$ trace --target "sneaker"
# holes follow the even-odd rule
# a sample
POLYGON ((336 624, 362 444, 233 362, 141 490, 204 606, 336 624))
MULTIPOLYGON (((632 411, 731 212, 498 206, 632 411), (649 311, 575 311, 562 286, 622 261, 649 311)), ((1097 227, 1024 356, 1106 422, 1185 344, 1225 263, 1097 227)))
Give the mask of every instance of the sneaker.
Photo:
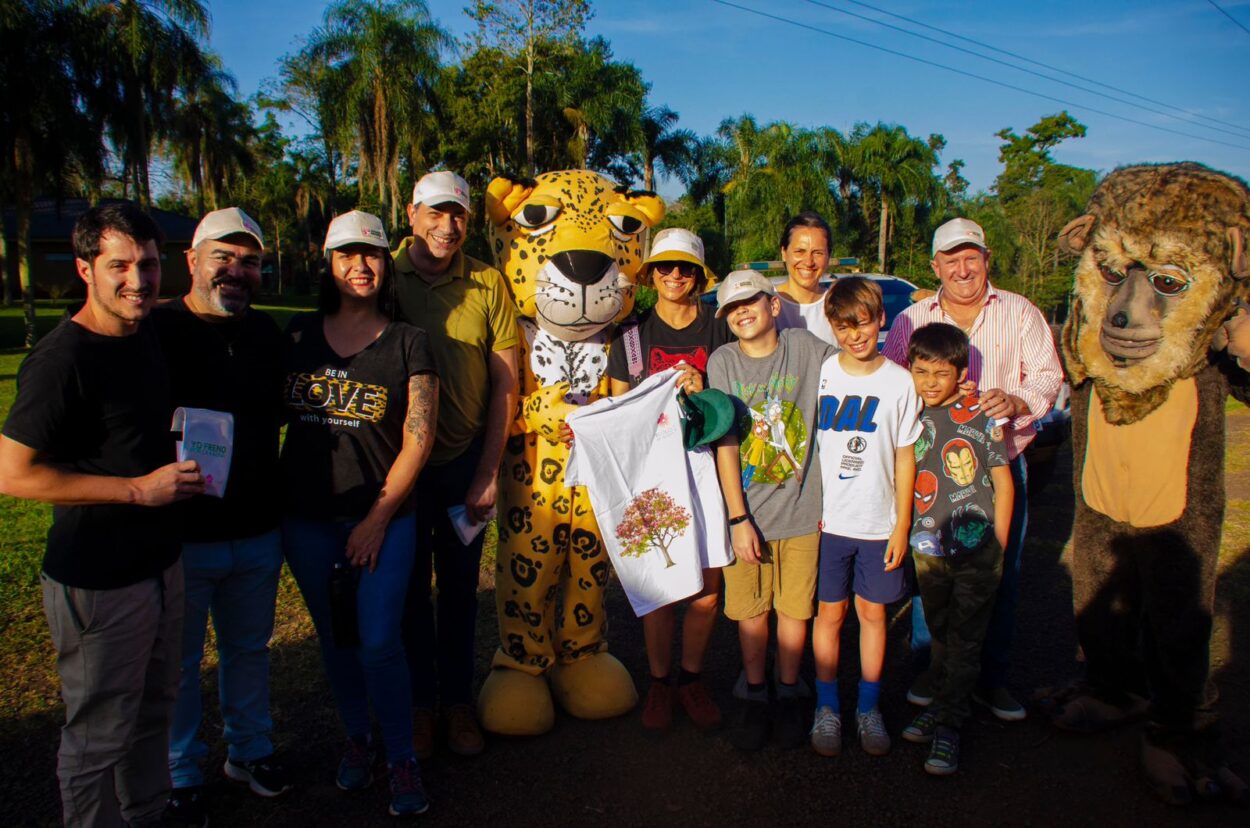
POLYGON ((876 707, 867 712, 857 712, 856 716, 858 736, 863 750, 870 755, 877 756, 884 756, 890 751, 891 743, 881 713, 876 707))
POLYGON ((802 746, 807 738, 809 730, 804 720, 801 699, 796 696, 779 699, 776 721, 775 736, 779 745, 786 749, 793 749, 802 746))
POLYGON ((466 703, 450 705, 443 711, 447 724, 447 738, 449 750, 460 756, 475 756, 483 751, 485 743, 473 706, 466 703))
POLYGON ((370 786, 373 780, 372 767, 375 757, 369 740, 348 737, 338 768, 335 781, 338 788, 345 791, 355 791, 362 790, 370 786))
POLYGON ((700 679, 686 684, 678 686, 676 693, 678 700, 688 717, 699 729, 707 730, 719 727, 722 722, 722 713, 706 686, 700 679))
POLYGON ((813 749, 822 756, 831 757, 839 755, 842 747, 842 724, 840 715, 831 706, 823 705, 816 709, 813 725, 810 732, 810 742, 813 749))
POLYGON ((994 716, 1004 721, 1019 721, 1025 719, 1027 714, 1025 709, 1005 687, 997 687, 988 691, 979 688, 972 693, 973 702, 989 707, 994 716))
POLYGON ((671 726, 673 717, 674 695, 672 687, 667 680, 663 681, 652 680, 647 693, 642 712, 641 721, 644 728, 653 732, 662 732, 668 730, 671 726))
POLYGON ((906 698, 909 703, 921 707, 927 707, 933 702, 934 692, 932 676, 930 671, 924 671, 913 683, 906 694, 906 698))
POLYGON ((160 824, 176 828, 206 828, 209 822, 205 807, 202 785, 172 789, 160 824))
POLYGON ((911 723, 902 730, 902 737, 907 741, 920 744, 932 743, 937 725, 937 718, 932 712, 924 711, 914 718, 911 723))
POLYGON ((269 798, 278 796, 290 790, 293 786, 286 771, 276 761, 273 754, 252 761, 238 761, 227 759, 224 766, 224 772, 227 777, 236 782, 247 783, 251 791, 260 796, 269 798))
POLYGON ((405 816, 421 814, 429 810, 430 804, 423 786, 418 763, 414 757, 403 762, 389 767, 388 771, 391 796, 388 812, 393 816, 405 816))
POLYGON ((772 724, 771 710, 767 700, 745 700, 738 707, 730 736, 731 741, 736 748, 745 751, 756 751, 762 749, 768 742, 772 724))
POLYGON ((941 776, 954 774, 958 769, 960 746, 960 735, 957 729, 945 726, 938 726, 934 733, 929 754, 924 764, 924 770, 929 774, 941 776))
POLYGON ((434 710, 430 708, 418 707, 413 709, 413 740, 414 752, 419 760, 427 760, 433 756, 435 747, 435 728, 436 720, 434 710))

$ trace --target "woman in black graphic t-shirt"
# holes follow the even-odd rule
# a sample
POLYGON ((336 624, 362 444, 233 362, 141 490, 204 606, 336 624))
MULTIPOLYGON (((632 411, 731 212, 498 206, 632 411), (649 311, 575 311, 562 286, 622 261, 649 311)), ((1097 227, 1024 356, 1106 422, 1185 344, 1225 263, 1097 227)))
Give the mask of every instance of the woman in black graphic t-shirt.
POLYGON ((393 272, 385 234, 378 218, 355 210, 333 220, 325 244, 329 273, 323 278, 318 312, 294 317, 288 329, 291 340, 285 395, 289 424, 281 458, 285 485, 284 549, 318 632, 326 671, 348 738, 335 781, 344 791, 364 788, 372 782, 369 703, 378 717, 389 769, 392 815, 420 813, 428 807, 413 750, 410 679, 402 642, 400 621, 415 551, 415 522, 410 492, 432 446, 439 384, 423 330, 390 318, 393 272), (356 593, 357 642, 334 642, 330 589, 332 575, 337 589, 356 593))
MULTIPOLYGON (((699 294, 714 278, 704 263, 704 246, 697 235, 680 227, 661 230, 654 238, 650 257, 644 263, 644 271, 657 292, 657 304, 642 316, 632 335, 624 325, 612 339, 607 371, 612 396, 623 395, 647 377, 684 362, 680 385, 688 394, 704 390, 707 359, 715 349, 734 339, 724 318, 716 319, 714 308, 698 301, 699 294)), ((644 705, 641 724, 649 730, 666 730, 671 724, 674 704, 680 704, 694 723, 701 728, 715 727, 721 720, 721 712, 700 677, 703 658, 716 621, 721 574, 719 569, 703 569, 703 591, 690 599, 683 624, 679 677, 675 689, 670 678, 676 622, 675 605, 661 607, 643 616, 645 640, 652 679, 644 705)))

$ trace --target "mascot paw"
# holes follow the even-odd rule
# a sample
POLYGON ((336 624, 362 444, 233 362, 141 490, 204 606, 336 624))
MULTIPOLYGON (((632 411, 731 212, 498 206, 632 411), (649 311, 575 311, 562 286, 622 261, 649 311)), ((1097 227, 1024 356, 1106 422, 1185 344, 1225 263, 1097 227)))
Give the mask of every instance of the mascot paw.
POLYGON ((1072 733, 1091 734, 1099 733, 1142 720, 1150 711, 1149 701, 1131 693, 1122 705, 1105 701, 1087 686, 1073 685, 1064 688, 1040 691, 1035 700, 1056 728, 1072 733))
POLYGON ((497 667, 491 670, 480 691, 478 703, 478 714, 483 728, 492 733, 508 736, 533 736, 545 733, 554 725, 554 709, 550 691, 546 679, 540 675, 533 675, 513 669, 497 667))
POLYGON ((1160 736, 1149 727, 1142 738, 1141 763, 1148 783, 1155 794, 1168 805, 1187 806, 1196 799, 1223 799, 1243 807, 1250 806, 1250 787, 1223 762, 1217 740, 1202 735, 1179 740, 1160 736))
POLYGON ((571 715, 584 719, 603 719, 624 715, 636 706, 638 698, 633 681, 625 667, 612 654, 601 652, 578 660, 570 664, 558 664, 552 671, 552 690, 563 709, 571 715))

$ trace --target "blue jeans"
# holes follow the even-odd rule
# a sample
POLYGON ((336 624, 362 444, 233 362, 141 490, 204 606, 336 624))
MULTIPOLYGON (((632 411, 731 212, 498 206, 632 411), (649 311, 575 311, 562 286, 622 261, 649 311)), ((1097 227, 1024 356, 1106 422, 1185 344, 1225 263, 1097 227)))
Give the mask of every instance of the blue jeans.
MULTIPOLYGON (((1013 637, 1021 574, 1022 550, 1027 529, 1027 463, 1022 453, 1010 463, 1014 487, 1013 511, 1007 547, 1004 551, 1002 577, 996 594, 993 612, 982 648, 980 683, 989 688, 1006 687, 1010 661, 1010 649, 1013 637)), ((921 668, 927 666, 931 637, 925 620, 921 598, 918 594, 912 598, 912 628, 911 647, 921 668)))
POLYGON ((485 529, 467 546, 462 544, 449 519, 446 509, 463 502, 480 460, 481 448, 480 439, 449 463, 424 469, 416 484, 418 527, 416 554, 404 617, 404 639, 413 688, 413 703, 419 707, 432 709, 440 698, 444 706, 465 703, 472 704, 478 583, 485 529), (431 593, 431 574, 437 577, 437 620, 431 593))
POLYGON ((286 556, 318 633, 326 672, 347 736, 364 739, 370 732, 369 706, 371 702, 380 724, 388 762, 395 764, 413 757, 410 677, 402 643, 401 624, 405 595, 413 565, 416 517, 412 514, 391 520, 373 572, 360 568, 357 597, 360 645, 354 648, 337 648, 332 642, 329 582, 334 563, 344 561, 346 542, 355 522, 327 522, 290 518, 283 522, 283 544, 286 556))
POLYGON ((181 678, 170 731, 168 762, 174 788, 203 785, 204 777, 200 764, 210 750, 200 735, 202 711, 201 666, 210 611, 217 640, 219 701, 230 760, 249 761, 269 756, 273 751, 269 702, 269 641, 273 632, 276 595, 282 560, 281 534, 275 529, 262 535, 231 541, 183 544, 182 555, 186 598, 181 643, 181 678))

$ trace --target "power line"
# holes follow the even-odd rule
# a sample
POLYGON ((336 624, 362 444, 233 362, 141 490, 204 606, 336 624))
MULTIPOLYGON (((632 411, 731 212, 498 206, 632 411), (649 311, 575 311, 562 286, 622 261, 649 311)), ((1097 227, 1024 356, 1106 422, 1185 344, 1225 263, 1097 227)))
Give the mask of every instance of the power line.
POLYGON ((1194 117, 1236 129, 1245 130, 1249 128, 1179 107, 1150 97, 1065 70, 992 45, 924 22, 888 11, 859 0, 844 0, 844 2, 872 10, 881 14, 926 28, 980 47, 1089 83, 1194 117))
MULTIPOLYGON (((1050 75, 1030 69, 963 47, 945 42, 936 38, 831 5, 820 0, 805 0, 810 4, 896 31, 935 44, 1056 83, 1158 115, 1205 129, 1213 130, 1244 140, 1250 139, 1250 129, 1243 129, 1239 132, 1196 122, 1165 111, 1131 101, 1050 75)), ((938 32, 942 30, 916 23, 938 32)))
POLYGON ((941 69, 1070 107, 1087 111, 1148 128, 1165 132, 1182 137, 1218 144, 1237 149, 1250 151, 1250 146, 1230 143, 1219 139, 1189 133, 1150 123, 1058 97, 943 64, 814 26, 724 0, 711 0, 711 2, 769 19, 822 34, 919 63, 941 69))
POLYGON ((1219 11, 1231 21, 1240 28, 1250 34, 1250 28, 1248 28, 1234 17, 1227 11, 1212 0, 1207 0, 1210 4, 1219 11))

